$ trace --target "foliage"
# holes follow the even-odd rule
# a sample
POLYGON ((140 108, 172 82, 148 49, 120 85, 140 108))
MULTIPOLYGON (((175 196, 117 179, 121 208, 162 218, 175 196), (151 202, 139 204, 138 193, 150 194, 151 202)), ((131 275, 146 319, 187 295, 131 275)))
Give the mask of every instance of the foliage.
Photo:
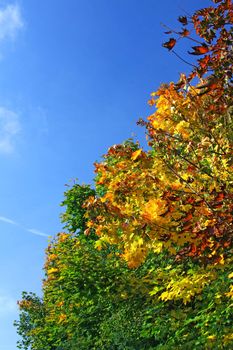
POLYGON ((193 68, 189 76, 187 77, 183 74, 181 74, 181 78, 176 87, 179 88, 183 87, 195 77, 202 78, 207 75, 211 78, 198 88, 204 90, 200 93, 205 93, 214 90, 218 90, 218 98, 224 97, 225 91, 224 92, 225 83, 232 81, 232 77, 233 73, 232 68, 233 59, 232 54, 232 47, 233 33, 232 29, 233 15, 233 5, 231 0, 212 0, 213 4, 217 4, 217 6, 212 6, 198 10, 191 17, 181 16, 177 19, 182 26, 180 31, 169 30, 166 34, 174 34, 176 38, 172 38, 167 42, 162 45, 175 53, 174 48, 178 41, 186 38, 196 45, 192 47, 192 51, 188 51, 188 54, 201 57, 197 61, 197 65, 191 64, 193 68))
POLYGON ((67 191, 62 205, 67 207, 61 219, 69 233, 61 233, 50 243, 46 253, 45 274, 42 299, 32 294, 25 293, 19 304, 21 310, 20 319, 16 324, 22 339, 18 348, 39 350, 106 349, 233 349, 232 310, 233 289, 232 278, 233 189, 232 78, 232 36, 233 6, 230 0, 213 0, 214 6, 197 11, 190 18, 183 16, 178 19, 183 26, 180 32, 168 31, 177 36, 164 43, 164 47, 172 51, 180 39, 186 38, 197 44, 188 53, 200 57, 189 75, 182 74, 179 82, 161 86, 157 91, 152 93, 149 104, 157 109, 146 120, 138 122, 145 127, 150 148, 146 151, 131 140, 111 147, 101 161, 95 164, 95 191, 88 186, 76 184, 67 191), (195 76, 199 83, 191 83, 195 76))
MULTIPOLYGON (((94 228, 101 241, 107 241, 121 246, 125 260, 133 267, 141 264, 149 250, 156 251, 167 249, 179 258, 185 255, 196 257, 207 264, 212 260, 217 262, 224 258, 232 242, 233 178, 232 168, 233 164, 232 150, 233 138, 232 129, 233 125, 232 84, 232 39, 233 4, 228 1, 217 1, 221 3, 215 8, 208 8, 197 11, 190 19, 198 35, 204 40, 209 59, 205 66, 198 60, 198 67, 192 71, 191 77, 198 76, 202 78, 208 72, 208 78, 195 86, 189 85, 190 77, 182 76, 182 83, 161 86, 158 91, 153 92, 149 104, 156 107, 156 111, 145 121, 140 122, 146 126, 151 151, 145 152, 129 143, 111 147, 101 163, 96 164, 96 183, 104 189, 102 194, 89 199, 86 204, 88 210, 85 216, 89 219, 87 226, 94 228)), ((178 19, 186 27, 189 21, 185 16, 178 19)), ((200 49, 200 56, 205 53, 200 49)), ((196 40, 186 34, 189 39, 196 40)))
POLYGON ((46 272, 43 300, 29 294, 24 294, 23 299, 19 304, 21 311, 21 318, 18 324, 18 331, 23 339, 19 348, 24 349, 44 350, 89 349, 185 349, 232 348, 232 301, 227 295, 231 281, 229 277, 230 266, 221 266, 208 273, 215 274, 215 279, 204 286, 195 285, 197 295, 189 294, 191 282, 184 278, 191 275, 200 276, 201 272, 191 260, 184 264, 176 263, 170 258, 161 254, 148 256, 144 264, 136 269, 128 269, 124 263, 113 255, 106 257, 103 251, 94 250, 93 244, 68 234, 61 233, 50 245, 47 251, 46 272), (177 289, 169 287, 174 279, 177 289), (165 291, 172 294, 164 299, 165 291))
POLYGON ((35 318, 32 307, 33 302, 27 303, 27 295, 23 295, 23 299, 19 304, 23 314, 29 316, 29 326, 23 322, 22 317, 18 325, 20 331, 23 327, 24 332, 18 332, 28 340, 21 343, 21 349, 28 349, 29 343, 32 349, 78 349, 92 349, 106 348, 107 344, 118 347, 119 343, 124 339, 124 348, 134 349, 137 343, 140 343, 140 339, 133 339, 141 325, 142 320, 139 315, 141 314, 140 307, 146 304, 148 297, 148 287, 143 282, 136 271, 129 271, 125 265, 113 256, 108 257, 94 248, 92 242, 87 242, 69 234, 61 233, 54 242, 50 244, 47 251, 46 270, 46 278, 44 282, 43 313, 37 313, 35 318), (117 323, 121 330, 115 331, 108 326, 117 323), (127 320, 123 321, 127 312, 127 320), (138 322, 134 323, 137 318, 138 322))
POLYGON ((61 205, 66 207, 66 211, 61 216, 61 222, 65 224, 64 229, 67 229, 70 233, 83 232, 86 228, 86 220, 84 216, 85 210, 83 207, 84 202, 91 196, 95 196, 95 190, 91 189, 89 185, 80 185, 76 182, 71 188, 68 184, 69 189, 64 193, 65 197, 61 205))

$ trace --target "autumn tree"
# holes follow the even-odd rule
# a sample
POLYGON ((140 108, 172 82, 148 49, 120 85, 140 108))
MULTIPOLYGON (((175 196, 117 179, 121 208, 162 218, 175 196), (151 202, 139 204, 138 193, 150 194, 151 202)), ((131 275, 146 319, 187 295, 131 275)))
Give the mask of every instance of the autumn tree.
POLYGON ((196 11, 192 16, 182 16, 177 19, 181 26, 180 32, 169 28, 166 34, 172 36, 162 45, 188 63, 176 50, 180 40, 186 39, 192 44, 187 54, 198 59, 190 62, 192 69, 190 73, 181 75, 177 83, 164 84, 151 94, 149 102, 154 111, 147 119, 138 121, 146 130, 149 150, 145 150, 131 140, 111 147, 101 161, 95 164, 95 190, 77 184, 67 191, 64 203, 67 208, 62 218, 69 233, 61 233, 48 247, 42 301, 33 295, 25 294, 20 304, 22 318, 18 323, 18 329, 24 340, 20 347, 28 350, 28 344, 34 349, 139 349, 231 349, 233 345, 232 312, 233 285, 232 258, 233 208, 233 128, 232 79, 233 6, 230 0, 212 0, 213 6, 196 11), (47 348, 39 344, 39 339, 48 339, 47 348))
MULTIPOLYGON (((151 149, 147 153, 131 142, 111 147, 104 157, 104 161, 96 165, 96 181, 98 195, 90 199, 86 204, 88 208, 86 215, 89 219, 88 226, 94 228, 101 241, 120 244, 123 250, 123 255, 130 264, 138 265, 146 255, 148 250, 159 251, 164 248, 179 258, 183 256, 192 256, 206 263, 223 259, 232 241, 232 144, 233 140, 232 127, 232 62, 232 1, 216 1, 219 6, 199 10, 190 19, 180 16, 179 21, 185 26, 179 34, 181 38, 185 36, 196 42, 190 35, 191 30, 186 29, 190 21, 203 42, 197 46, 193 46, 191 54, 202 56, 189 76, 182 74, 179 82, 161 86, 157 91, 153 92, 149 104, 156 107, 156 111, 145 121, 140 121, 146 128, 151 149), (199 78, 197 85, 191 85, 191 80, 195 77, 199 78), (136 255, 137 262, 129 257, 130 254, 136 255)), ((176 41, 173 37, 164 46, 173 51, 176 41)))

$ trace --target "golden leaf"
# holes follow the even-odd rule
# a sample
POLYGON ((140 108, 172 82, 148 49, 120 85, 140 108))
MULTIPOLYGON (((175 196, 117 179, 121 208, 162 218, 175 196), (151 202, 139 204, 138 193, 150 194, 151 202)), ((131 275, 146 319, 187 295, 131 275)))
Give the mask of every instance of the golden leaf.
POLYGON ((131 159, 134 160, 135 160, 139 157, 142 152, 142 149, 140 149, 132 153, 131 159))

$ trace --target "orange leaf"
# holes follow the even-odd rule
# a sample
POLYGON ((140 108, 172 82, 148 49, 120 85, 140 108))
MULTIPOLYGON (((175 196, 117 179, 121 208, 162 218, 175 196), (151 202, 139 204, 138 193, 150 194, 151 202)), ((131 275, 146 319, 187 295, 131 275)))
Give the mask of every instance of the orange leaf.
POLYGON ((190 31, 185 28, 184 28, 182 32, 178 33, 183 37, 187 37, 190 33, 190 31))
POLYGON ((186 222, 192 219, 193 215, 190 213, 181 221, 186 222))
POLYGON ((150 99, 148 102, 149 105, 151 106, 155 105, 155 100, 154 99, 150 99))
POLYGON ((187 198, 187 203, 189 204, 193 204, 195 201, 195 199, 191 197, 187 198))
POLYGON ((222 201, 223 200, 225 196, 223 192, 219 193, 218 193, 217 197, 214 199, 217 201, 222 201))
POLYGON ((201 45, 203 46, 194 46, 191 48, 195 51, 191 52, 187 52, 190 54, 195 55, 201 55, 207 53, 209 50, 208 46, 205 44, 201 45))
POLYGON ((205 57, 199 60, 199 63, 202 69, 208 68, 207 67, 207 65, 210 60, 210 56, 208 55, 205 56, 205 57))
POLYGON ((140 149, 132 153, 131 159, 134 160, 136 160, 140 155, 142 151, 142 149, 140 149))
POLYGON ((187 17, 185 16, 180 16, 178 19, 178 21, 184 25, 187 25, 188 23, 187 17))
POLYGON ((176 43, 176 39, 172 38, 167 42, 165 42, 162 46, 166 48, 170 51, 175 45, 176 43))

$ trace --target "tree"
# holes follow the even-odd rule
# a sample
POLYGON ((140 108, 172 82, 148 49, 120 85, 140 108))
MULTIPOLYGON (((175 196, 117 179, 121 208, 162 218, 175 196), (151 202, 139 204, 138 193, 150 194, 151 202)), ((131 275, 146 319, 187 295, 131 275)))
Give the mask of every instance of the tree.
MULTIPOLYGON (((121 244, 126 259, 131 265, 140 263, 146 255, 147 251, 166 249, 180 257, 184 255, 193 256, 206 262, 222 259, 232 241, 232 180, 232 147, 233 139, 232 128, 233 124, 232 87, 232 17, 233 6, 231 1, 215 1, 219 5, 215 8, 211 7, 197 11, 189 20, 185 17, 180 17, 179 21, 186 27, 190 21, 203 42, 201 46, 195 46, 190 54, 203 56, 187 78, 183 73, 178 84, 162 85, 157 91, 152 93, 152 99, 148 102, 157 109, 147 120, 139 122, 146 126, 151 151, 146 152, 131 143, 111 147, 101 163, 96 164, 96 183, 101 190, 95 199, 91 198, 87 203, 89 219, 88 226, 94 227, 101 240, 121 244), (196 86, 190 85, 190 80, 198 76, 201 81, 196 86), (132 253, 139 262, 134 262, 128 255, 132 253)), ((189 37, 191 31, 185 28, 177 34, 181 37, 185 36, 197 42, 197 40, 189 37)), ((175 38, 171 38, 164 46, 173 50, 175 38)))
POLYGON ((152 94, 149 104, 157 109, 144 121, 138 122, 146 128, 149 150, 145 151, 131 140, 111 147, 101 161, 95 164, 95 190, 76 184, 65 193, 66 213, 61 217, 70 233, 60 233, 48 247, 42 300, 31 294, 24 294, 20 303, 21 313, 17 331, 24 337, 20 348, 45 349, 163 349, 231 349, 233 345, 232 319, 233 277, 232 269, 233 193, 232 74, 233 4, 228 0, 213 0, 213 6, 196 11, 191 17, 178 17, 183 29, 179 32, 168 29, 173 36, 162 45, 172 52, 179 41, 185 37, 195 43, 189 54, 198 58, 189 75, 182 74, 178 82, 162 86, 152 94))
POLYGON ((18 332, 22 339, 18 344, 19 349, 52 350, 64 350, 88 349, 110 348, 117 349, 148 349, 156 342, 153 336, 145 338, 140 335, 143 327, 143 315, 152 299, 149 294, 148 284, 141 278, 148 273, 144 267, 137 271, 129 270, 124 262, 116 257, 114 248, 108 247, 103 251, 96 250, 94 246, 96 238, 92 232, 92 238, 85 236, 83 232, 86 228, 82 205, 83 201, 95 192, 88 186, 81 186, 76 184, 65 193, 65 199, 62 204, 66 206, 66 211, 62 217, 70 233, 59 233, 55 239, 49 245, 46 252, 45 275, 43 286, 43 297, 39 298, 35 294, 23 292, 23 299, 19 302, 20 312, 20 319, 16 324, 18 332))

